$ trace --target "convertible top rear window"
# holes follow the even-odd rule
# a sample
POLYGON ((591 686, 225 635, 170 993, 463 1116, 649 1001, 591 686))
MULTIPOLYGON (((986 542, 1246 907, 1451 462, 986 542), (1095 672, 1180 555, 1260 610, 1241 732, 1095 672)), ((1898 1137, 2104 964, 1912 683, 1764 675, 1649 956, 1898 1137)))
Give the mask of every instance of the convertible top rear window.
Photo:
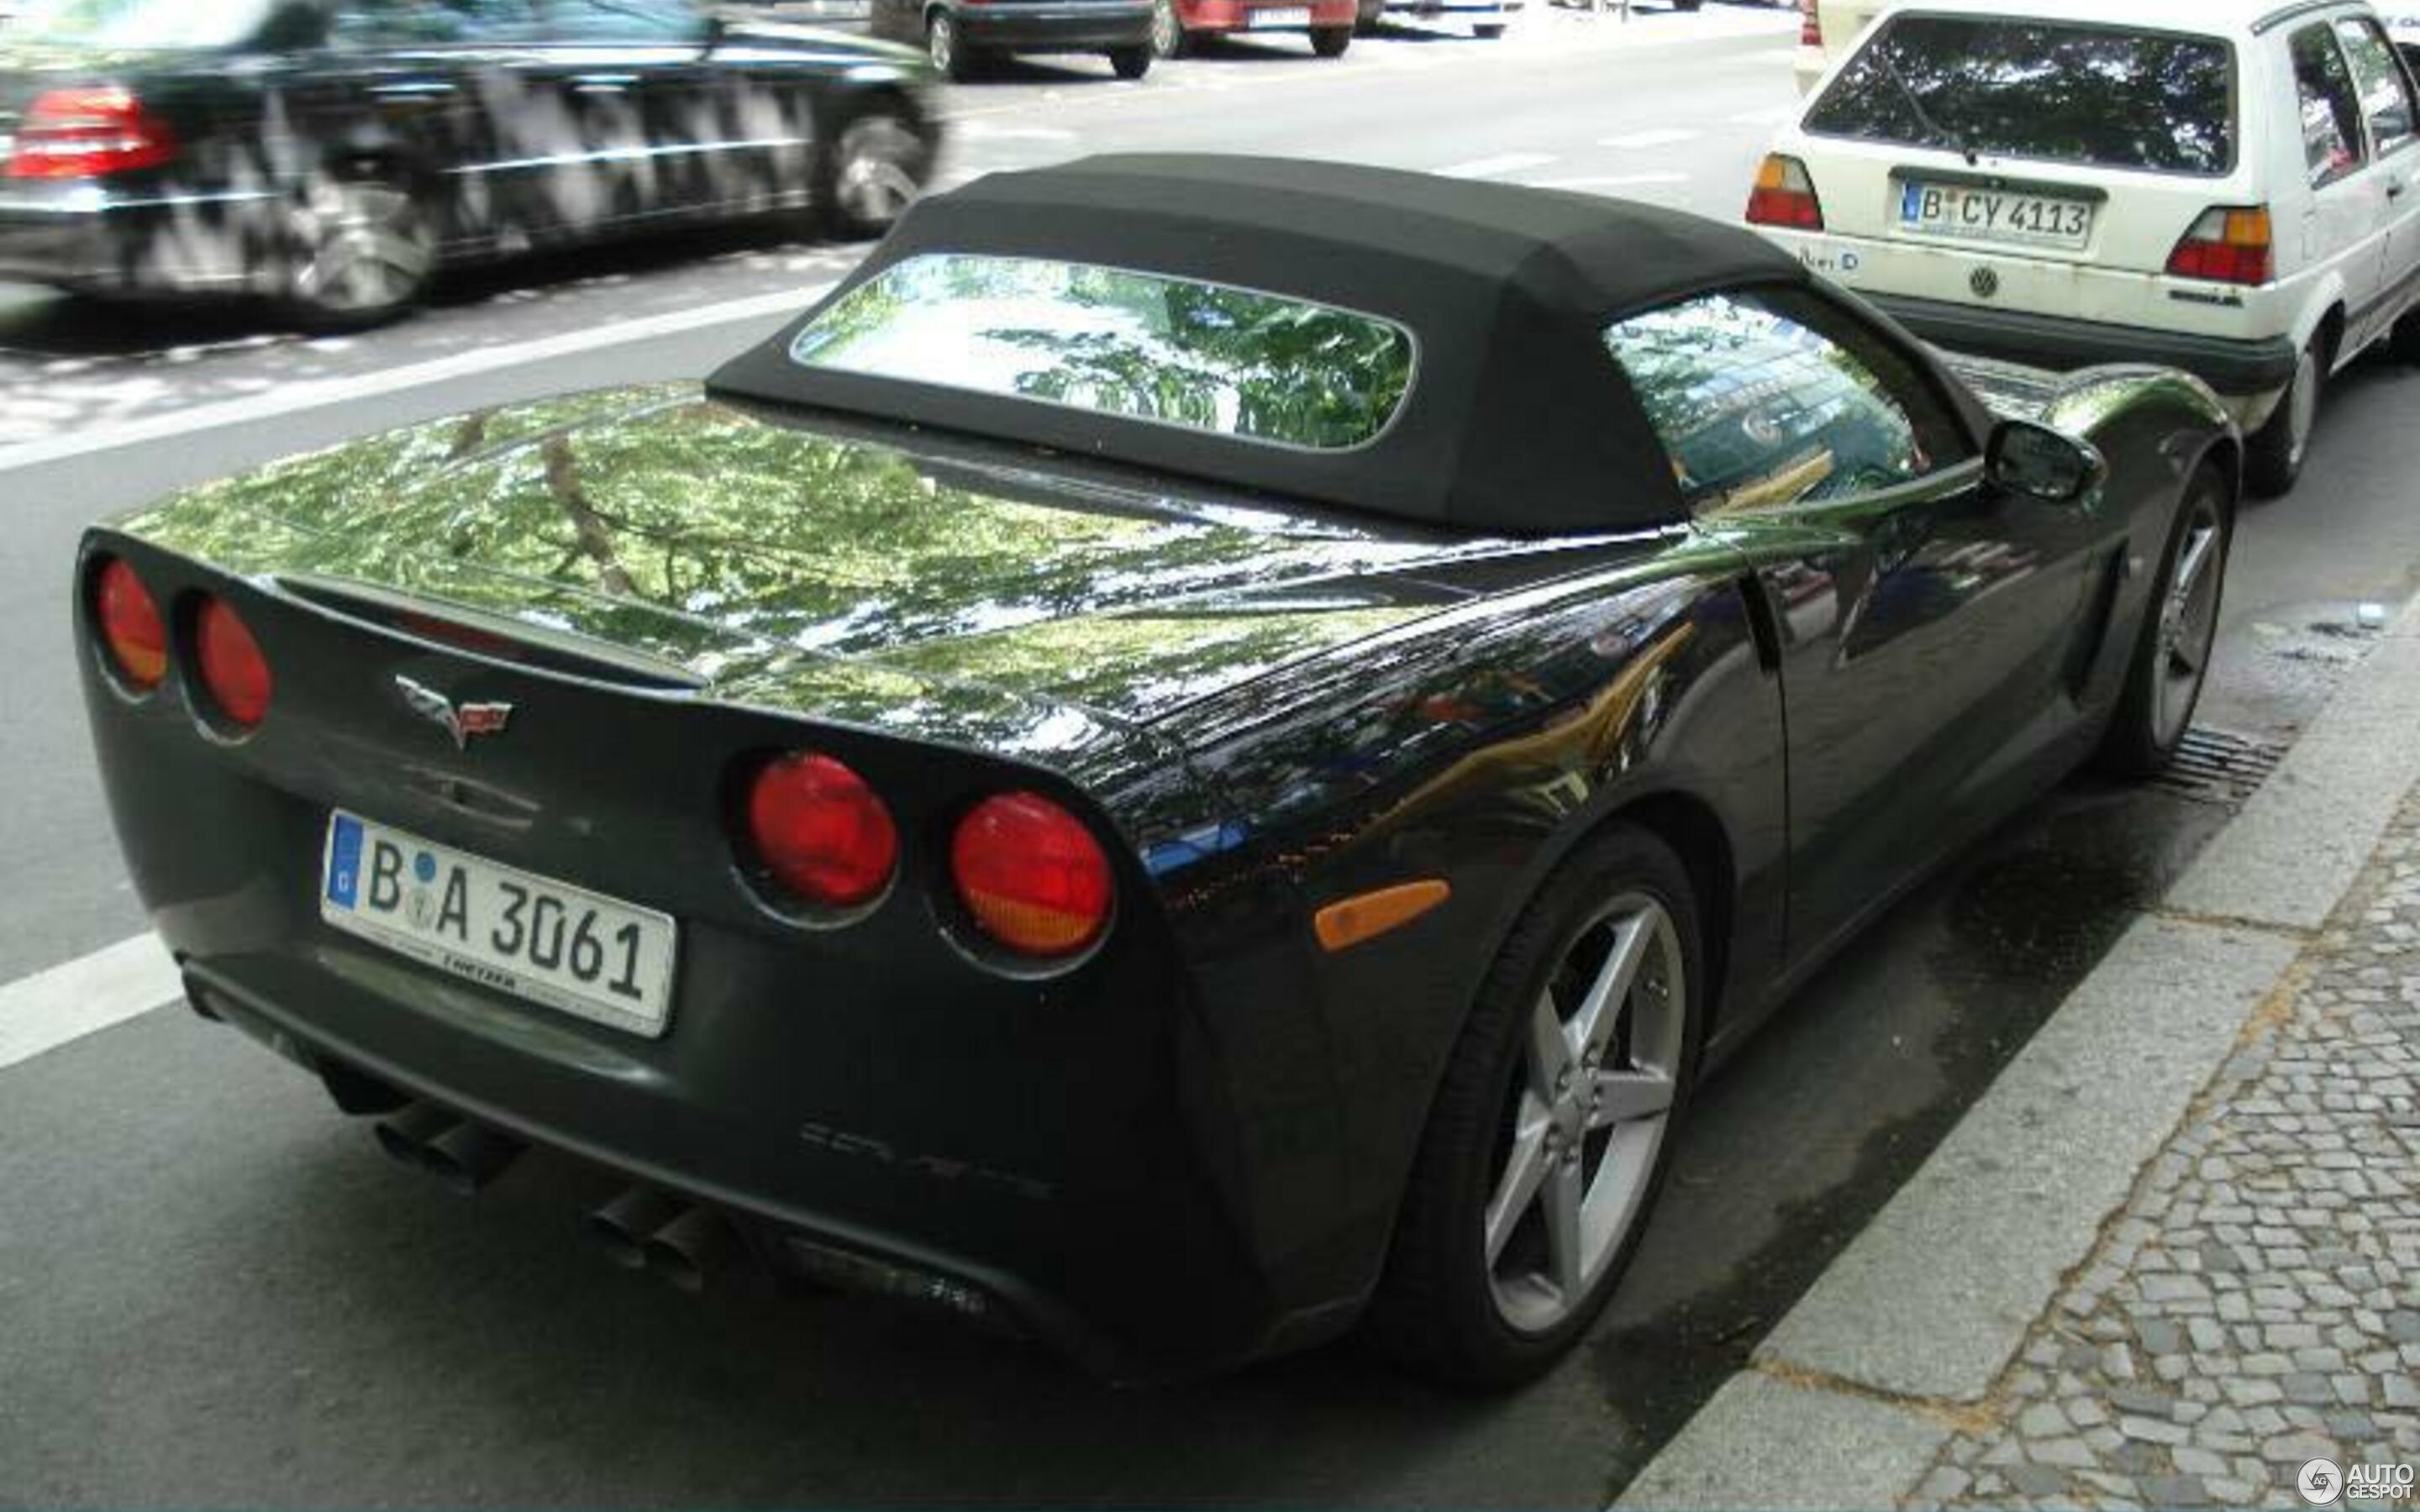
POLYGON ((2163 31, 2005 17, 1906 14, 1889 22, 1867 42, 1804 121, 1807 131, 2045 161, 2181 174, 2224 175, 2233 167, 2233 50, 2221 39, 2163 31))
POLYGON ((1326 451, 1352 449, 1378 439, 1401 409, 1414 379, 1416 347, 1410 332, 1391 321, 1316 302, 1190 279, 1046 258, 935 253, 900 261, 846 293, 805 325, 790 346, 790 360, 802 365, 1013 397, 1284 446, 1326 451))

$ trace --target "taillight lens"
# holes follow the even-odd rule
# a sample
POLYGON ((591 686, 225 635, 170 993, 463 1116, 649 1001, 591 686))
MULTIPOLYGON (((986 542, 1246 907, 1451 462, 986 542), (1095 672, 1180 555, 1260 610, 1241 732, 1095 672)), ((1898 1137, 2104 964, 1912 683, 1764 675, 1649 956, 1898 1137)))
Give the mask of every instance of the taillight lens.
POLYGON ((95 581, 95 617, 101 635, 121 678, 134 689, 148 691, 164 679, 167 662, 167 640, 164 624, 157 604, 132 567, 125 561, 113 559, 101 568, 95 581))
POLYGON ((1745 219, 1749 224, 1771 225, 1804 230, 1823 230, 1825 223, 1812 182, 1802 162, 1792 157, 1771 153, 1761 162, 1746 207, 1745 219))
POLYGON ((1099 939, 1109 921, 1113 887, 1109 860, 1089 829, 1064 809, 1039 795, 1020 792, 996 795, 976 806, 958 825, 952 844, 953 873, 959 897, 983 933, 1020 955, 1048 959, 1078 954, 1099 939))
POLYGON ((2166 267, 2168 275, 2242 285, 2264 285, 2274 277, 2273 229, 2266 207, 2211 208, 2203 214, 2174 249, 2166 267))
POLYGON ((132 93, 118 86, 57 89, 38 97, 23 116, 5 172, 8 177, 23 179, 75 178, 102 176, 161 165, 175 160, 178 148, 171 130, 132 93))
POLYGON ((1800 42, 1802 46, 1821 48, 1823 39, 1818 8, 1818 0, 1798 0, 1801 18, 1800 42))
POLYGON ((265 719, 274 688, 271 669, 255 637, 233 609, 221 599, 209 598, 203 601, 194 622, 194 652, 201 678, 220 716, 230 724, 247 731, 265 719))
POLYGON ((830 907, 852 907, 871 901, 886 887, 897 863, 897 829, 886 806, 862 778, 843 763, 819 753, 797 752, 777 759, 758 773, 748 795, 747 816, 751 841, 765 869, 785 889, 812 903, 830 907))

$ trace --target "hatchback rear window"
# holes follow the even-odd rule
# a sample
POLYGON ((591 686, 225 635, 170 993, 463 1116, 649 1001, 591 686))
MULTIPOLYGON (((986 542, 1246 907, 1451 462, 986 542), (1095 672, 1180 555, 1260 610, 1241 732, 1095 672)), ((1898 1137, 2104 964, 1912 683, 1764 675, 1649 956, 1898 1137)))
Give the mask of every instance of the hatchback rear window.
POLYGON ((1377 439, 1400 409, 1414 378, 1415 343, 1407 331, 1389 320, 1304 300, 1178 277, 1039 258, 935 253, 906 259, 854 288, 806 325, 789 352, 799 364, 1014 397, 1270 443, 1317 450, 1348 450, 1377 439))
POLYGON ((2167 32, 2005 18, 1912 14, 1900 17, 1869 39, 1805 118, 1805 130, 1821 134, 1877 139, 1954 150, 2125 169, 2214 176, 2232 170, 2235 57, 2228 44, 2218 39, 2167 32))

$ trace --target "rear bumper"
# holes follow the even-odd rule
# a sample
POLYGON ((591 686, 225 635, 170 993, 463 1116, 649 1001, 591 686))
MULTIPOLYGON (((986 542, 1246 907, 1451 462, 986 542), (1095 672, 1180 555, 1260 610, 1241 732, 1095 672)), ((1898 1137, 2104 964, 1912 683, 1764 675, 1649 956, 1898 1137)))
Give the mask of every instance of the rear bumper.
POLYGON ((0 277, 99 292, 183 294, 244 293, 261 288, 270 270, 268 226, 271 197, 256 193, 183 193, 163 189, 110 187, 92 182, 0 184, 0 277))
POLYGON ((1485 20, 1493 18, 1509 18, 1519 14, 1523 8, 1523 0, 1388 0, 1384 8, 1387 14, 1423 16, 1447 15, 1485 20))
POLYGON ((963 38, 971 45, 1028 52, 1084 51, 1148 44, 1154 7, 1146 0, 1130 3, 1110 4, 976 4, 960 6, 954 12, 963 38))
POLYGON ((1187 7, 1182 13, 1186 29, 1190 32, 1224 34, 1266 30, 1302 30, 1314 27, 1349 27, 1357 21, 1357 0, 1320 0, 1307 8, 1311 13, 1308 22, 1283 26, 1254 25, 1255 17, 1272 9, 1300 9, 1305 8, 1276 0, 1265 3, 1249 3, 1246 0, 1197 0, 1196 4, 1187 7))
POLYGON ((2129 326, 2098 323, 1978 306, 1870 293, 1864 298, 1926 341, 1956 350, 2060 371, 2106 363, 2149 363, 2188 371, 2231 400, 2259 400, 2273 397, 2291 380, 2300 354, 2289 337, 2240 340, 2129 326))

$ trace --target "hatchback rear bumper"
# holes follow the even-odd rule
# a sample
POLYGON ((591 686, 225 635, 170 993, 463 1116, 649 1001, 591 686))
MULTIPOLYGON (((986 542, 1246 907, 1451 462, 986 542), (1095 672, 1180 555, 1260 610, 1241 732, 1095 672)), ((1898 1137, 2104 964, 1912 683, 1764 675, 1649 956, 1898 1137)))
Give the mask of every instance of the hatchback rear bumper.
POLYGON ((1885 294, 1867 294, 1864 298, 1926 341, 1951 349, 2059 371, 2108 363, 2150 363, 2190 372, 2232 402, 2272 400, 2292 379, 2301 353, 2288 337, 2242 340, 2096 322, 1885 294))
POLYGON ((124 294, 197 294, 250 292, 261 285, 268 272, 265 196, 256 193, 180 193, 106 187, 97 182, 11 185, 0 193, 0 277, 95 292, 124 294))

